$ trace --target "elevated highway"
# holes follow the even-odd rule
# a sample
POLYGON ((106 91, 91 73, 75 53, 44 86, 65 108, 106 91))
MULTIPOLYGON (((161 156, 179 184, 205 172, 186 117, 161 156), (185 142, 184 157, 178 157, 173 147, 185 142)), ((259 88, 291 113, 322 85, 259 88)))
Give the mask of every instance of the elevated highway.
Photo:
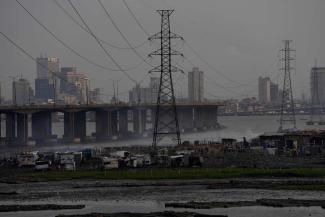
MULTIPOLYGON (((67 143, 76 139, 82 141, 86 139, 86 113, 90 112, 94 114, 96 124, 96 128, 93 134, 94 138, 98 141, 113 139, 130 138, 140 136, 146 132, 150 134, 153 119, 154 120, 156 104, 146 104, 134 105, 122 104, 100 104, 78 105, 31 105, 17 106, 13 105, 7 106, 0 106, 0 114, 3 114, 5 123, 5 135, 0 135, 3 142, 9 145, 13 144, 20 145, 24 145, 31 140, 39 144, 47 143, 52 140, 58 137, 52 134, 52 113, 63 113, 64 121, 64 134, 62 140, 67 143), (129 129, 129 122, 132 122, 133 129, 129 129), (31 130, 31 135, 27 134, 31 130)), ((223 105, 219 103, 182 104, 177 105, 180 128, 183 132, 187 131, 211 129, 218 128, 218 107, 223 105)))

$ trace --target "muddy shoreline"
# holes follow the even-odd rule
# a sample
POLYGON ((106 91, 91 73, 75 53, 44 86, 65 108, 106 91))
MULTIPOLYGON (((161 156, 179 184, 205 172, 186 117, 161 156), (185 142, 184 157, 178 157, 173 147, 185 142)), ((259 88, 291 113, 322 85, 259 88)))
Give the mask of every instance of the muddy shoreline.
POLYGON ((286 199, 258 199, 254 201, 237 201, 223 202, 225 201, 219 202, 221 201, 215 202, 194 202, 194 201, 182 203, 166 203, 164 207, 182 208, 201 209, 223 208, 240 207, 255 206, 278 207, 304 207, 319 206, 325 209, 325 200, 307 200, 293 199, 290 198, 286 199))
POLYGON ((58 210, 77 209, 81 209, 85 208, 85 205, 67 205, 49 204, 40 204, 22 205, 18 205, 14 204, 16 205, 0 205, 0 213, 3 212, 7 212, 26 211, 32 211, 51 210, 58 210))
POLYGON ((228 217, 225 215, 208 215, 195 213, 189 212, 176 212, 167 211, 163 212, 143 213, 115 213, 109 214, 99 213, 95 213, 76 215, 59 215, 55 217, 228 217))

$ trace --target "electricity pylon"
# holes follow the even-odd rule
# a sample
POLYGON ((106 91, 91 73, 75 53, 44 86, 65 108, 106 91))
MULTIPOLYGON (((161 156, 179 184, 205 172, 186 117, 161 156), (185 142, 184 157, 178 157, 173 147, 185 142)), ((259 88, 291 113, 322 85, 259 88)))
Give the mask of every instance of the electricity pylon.
POLYGON ((160 78, 159 89, 157 99, 155 118, 154 127, 153 137, 153 141, 152 145, 154 150, 156 150, 157 144, 163 137, 168 136, 175 136, 176 138, 177 144, 181 144, 179 125, 175 96, 174 94, 173 79, 172 73, 183 71, 172 65, 171 62, 172 56, 179 55, 183 56, 181 53, 171 48, 171 39, 179 39, 183 40, 182 37, 170 31, 170 16, 175 10, 156 10, 161 16, 161 31, 148 38, 151 40, 160 40, 160 48, 153 52, 149 54, 149 58, 150 57, 155 55, 160 56, 161 61, 160 65, 152 69, 149 73, 156 72, 160 72, 160 78))
POLYGON ((290 46, 292 41, 290 40, 284 40, 285 48, 281 50, 282 57, 281 57, 280 61, 282 62, 283 66, 280 70, 284 72, 284 80, 283 85, 282 102, 280 119, 280 123, 279 132, 281 132, 285 130, 290 128, 286 128, 286 125, 291 126, 291 128, 296 129, 295 109, 294 106, 293 95, 292 90, 291 71, 294 70, 292 63, 295 59, 293 55, 293 53, 296 51, 290 48, 290 46))

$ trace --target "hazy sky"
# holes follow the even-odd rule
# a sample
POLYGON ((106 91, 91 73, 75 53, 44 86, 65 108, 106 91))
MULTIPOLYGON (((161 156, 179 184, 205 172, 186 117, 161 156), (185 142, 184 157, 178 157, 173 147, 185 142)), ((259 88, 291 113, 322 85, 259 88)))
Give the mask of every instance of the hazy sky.
MULTIPOLYGON (((309 95, 310 70, 316 57, 320 66, 325 64, 325 32, 323 23, 325 19, 325 0, 319 0, 140 0, 126 0, 131 8, 147 31, 152 35, 160 30, 160 17, 154 10, 174 8, 175 12, 171 18, 172 31, 183 36, 188 43, 207 61, 219 72, 227 75, 228 79, 211 69, 193 54, 187 46, 175 41, 176 48, 184 53, 184 55, 205 72, 206 97, 210 98, 221 97, 243 98, 247 95, 257 95, 257 78, 261 75, 266 75, 272 77, 273 81, 282 83, 282 74, 278 73, 277 55, 283 44, 282 40, 289 39, 294 41, 293 45, 297 52, 296 71, 293 75, 294 94, 298 99, 304 91, 309 95)), ((122 79, 119 83, 119 90, 122 98, 127 99, 126 91, 134 85, 122 72, 104 70, 89 64, 65 48, 44 30, 13 0, 0 0, 0 30, 28 51, 35 57, 45 54, 49 57, 59 57, 61 66, 77 66, 78 70, 90 76, 92 87, 101 87, 105 94, 112 94, 112 83, 109 79, 122 79)), ((65 42, 84 56, 99 64, 112 68, 117 68, 107 57, 92 37, 78 26, 51 0, 19 0, 27 9, 65 42)), ((36 64, 0 36, 0 78, 5 96, 11 96, 11 84, 9 76, 22 76, 30 80, 33 85, 36 74, 36 64)), ((117 46, 128 47, 109 20, 97 2, 93 0, 73 0, 73 2, 91 28, 98 37, 117 46)), ((121 0, 101 0, 122 31, 133 45, 138 45, 145 41, 147 37, 134 20, 121 0)), ((129 68, 139 64, 142 60, 130 50, 120 50, 104 45, 109 52, 123 68, 129 68)), ((187 71, 185 76, 180 74, 174 75, 177 95, 187 96, 187 71)), ((136 69, 128 72, 135 80, 139 81, 143 79, 150 67, 144 63, 136 69)), ((145 57, 157 47, 152 43, 147 43, 138 49, 139 53, 145 57)), ((73 16, 78 19, 66 0, 56 0, 73 16)), ((189 70, 192 66, 188 61, 175 58, 184 69, 189 70)), ((153 65, 160 63, 158 58, 149 60, 153 65)), ((147 85, 149 76, 142 84, 147 85)))

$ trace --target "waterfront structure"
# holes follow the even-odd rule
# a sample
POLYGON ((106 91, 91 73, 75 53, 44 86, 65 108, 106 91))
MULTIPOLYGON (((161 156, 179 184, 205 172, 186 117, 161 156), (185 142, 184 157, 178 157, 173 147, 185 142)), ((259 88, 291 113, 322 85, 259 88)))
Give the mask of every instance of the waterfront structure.
POLYGON ((312 104, 324 104, 325 102, 325 67, 316 67, 316 66, 311 69, 311 77, 310 75, 311 83, 311 98, 312 104), (316 78, 318 79, 313 79, 316 78), (319 99, 316 98, 318 97, 319 99))
POLYGON ((30 104, 31 101, 33 97, 33 91, 30 85, 29 81, 23 78, 21 78, 17 81, 13 81, 12 88, 12 92, 13 100, 14 104, 19 105, 23 105, 30 104))
POLYGON ((203 77, 204 75, 203 71, 200 71, 198 67, 193 67, 192 71, 189 71, 188 74, 188 98, 189 102, 193 103, 196 102, 203 102, 204 96, 204 81, 203 77))

